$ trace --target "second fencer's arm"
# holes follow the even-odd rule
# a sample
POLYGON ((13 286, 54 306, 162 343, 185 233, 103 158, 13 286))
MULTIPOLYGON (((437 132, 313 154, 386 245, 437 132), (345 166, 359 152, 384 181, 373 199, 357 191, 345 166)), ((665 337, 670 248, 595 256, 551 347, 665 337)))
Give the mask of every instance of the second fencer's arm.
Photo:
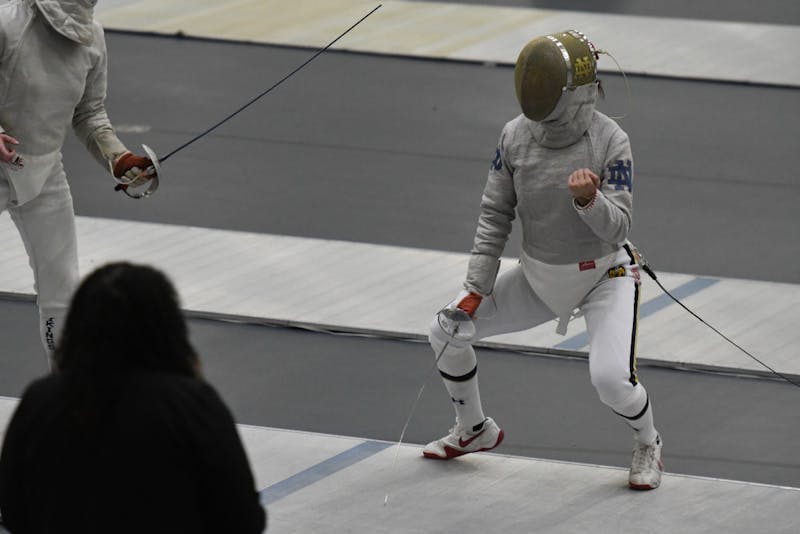
POLYGON ((97 49, 98 55, 95 63, 87 78, 83 96, 76 108, 73 116, 72 125, 77 136, 94 158, 99 163, 107 170, 112 168, 117 159, 127 151, 125 146, 116 135, 106 112, 105 103, 107 87, 107 52, 102 30, 96 25, 95 45, 97 49))
MULTIPOLYGON (((4 69, 8 68, 9 59, 7 56, 7 41, 9 38, 7 25, 11 24, 13 26, 17 21, 5 12, 13 7, 7 5, 0 8, 0 80, 5 81, 8 74, 4 69)), ((14 146, 19 144, 18 140, 7 133, 0 122, 0 161, 8 163, 20 162, 14 146)))
POLYGON ((97 60, 87 78, 83 97, 75 110, 72 123, 74 131, 96 161, 118 178, 126 177, 130 186, 137 187, 143 184, 153 176, 146 172, 153 163, 146 157, 134 154, 126 148, 117 136, 108 117, 105 106, 107 87, 107 53, 102 28, 95 23, 95 39, 98 55, 97 60))

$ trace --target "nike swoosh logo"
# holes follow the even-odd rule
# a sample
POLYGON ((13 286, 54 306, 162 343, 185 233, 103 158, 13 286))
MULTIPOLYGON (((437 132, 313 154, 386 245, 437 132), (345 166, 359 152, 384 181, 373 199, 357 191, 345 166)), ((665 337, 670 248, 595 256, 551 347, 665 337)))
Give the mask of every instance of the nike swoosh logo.
POLYGON ((462 438, 459 438, 459 447, 464 448, 468 446, 478 437, 484 433, 486 429, 484 428, 478 433, 473 436, 467 440, 463 440, 462 438))

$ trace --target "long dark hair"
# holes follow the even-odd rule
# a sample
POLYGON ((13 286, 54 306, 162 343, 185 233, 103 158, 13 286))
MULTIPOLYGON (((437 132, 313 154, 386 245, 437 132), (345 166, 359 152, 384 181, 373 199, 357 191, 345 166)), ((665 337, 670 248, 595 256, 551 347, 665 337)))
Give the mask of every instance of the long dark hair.
POLYGON ((179 306, 177 294, 172 284, 164 274, 153 267, 118 261, 98 268, 82 282, 72 299, 55 357, 56 368, 60 371, 92 376, 101 381, 105 375, 123 375, 135 371, 173 373, 189 376, 199 376, 198 358, 188 339, 187 327, 179 306))

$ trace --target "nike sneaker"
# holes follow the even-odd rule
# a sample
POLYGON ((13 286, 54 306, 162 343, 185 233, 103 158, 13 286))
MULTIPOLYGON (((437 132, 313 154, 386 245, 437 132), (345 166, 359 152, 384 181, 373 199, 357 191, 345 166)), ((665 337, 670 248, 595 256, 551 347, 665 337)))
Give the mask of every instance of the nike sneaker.
POLYGON ((629 484, 630 488, 638 490, 649 490, 658 488, 660 484, 663 471, 663 466, 661 457, 662 443, 660 436, 657 436, 655 441, 650 444, 637 443, 634 449, 632 463, 629 475, 629 484))
POLYGON ((500 445, 504 438, 504 433, 492 418, 486 418, 483 422, 466 431, 459 429, 458 424, 450 430, 450 434, 425 446, 423 453, 423 457, 434 459, 448 459, 471 453, 491 450, 500 445))

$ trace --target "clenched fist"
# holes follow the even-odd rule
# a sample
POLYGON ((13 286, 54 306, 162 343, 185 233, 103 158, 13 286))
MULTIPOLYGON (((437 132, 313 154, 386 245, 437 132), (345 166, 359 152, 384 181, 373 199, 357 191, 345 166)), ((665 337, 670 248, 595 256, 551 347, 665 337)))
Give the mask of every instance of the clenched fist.
POLYGON ((600 178, 589 169, 584 168, 576 171, 571 174, 568 179, 568 187, 576 202, 579 206, 583 207, 587 205, 593 200, 600 185, 600 178))

